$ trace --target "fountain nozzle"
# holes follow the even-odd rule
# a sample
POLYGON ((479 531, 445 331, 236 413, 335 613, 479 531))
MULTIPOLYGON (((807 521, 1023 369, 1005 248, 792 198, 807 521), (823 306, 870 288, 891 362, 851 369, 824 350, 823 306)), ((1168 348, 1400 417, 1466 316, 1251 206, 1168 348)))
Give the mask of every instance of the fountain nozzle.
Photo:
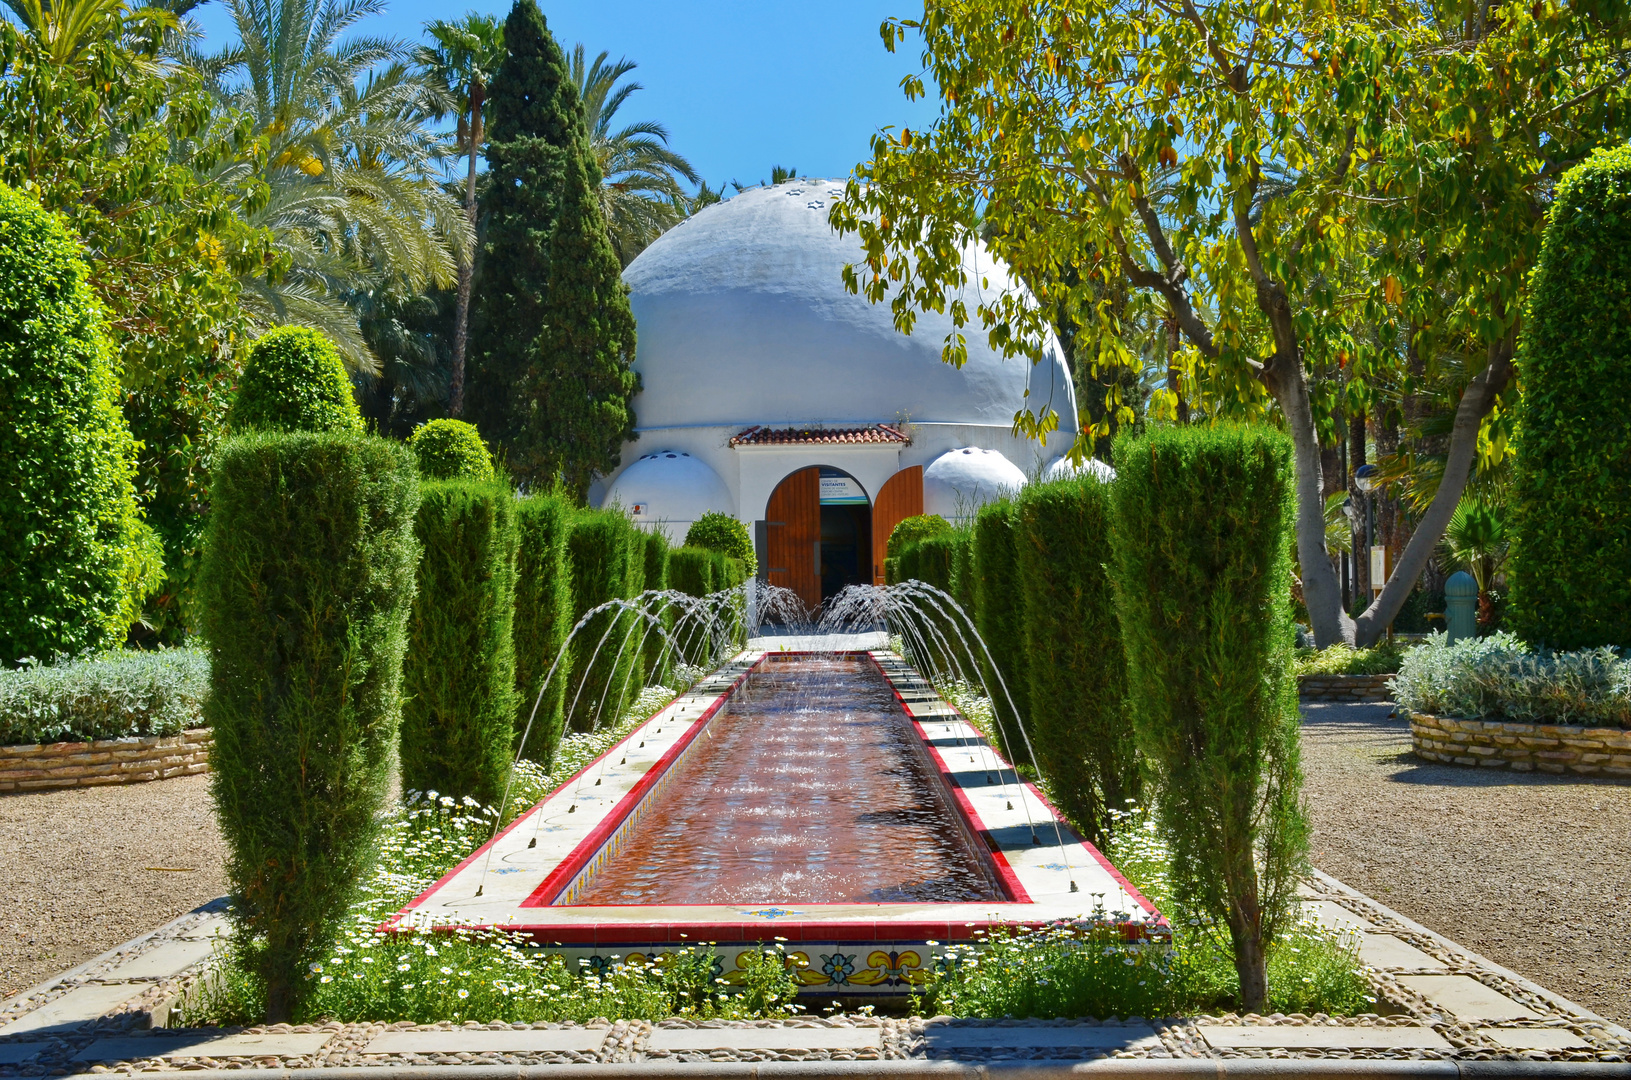
POLYGON ((477 888, 475 895, 478 897, 482 895, 484 890, 484 885, 477 888))
POLYGON ((529 841, 528 849, 536 847, 536 837, 532 837, 529 841))
POLYGON ((1075 893, 1079 891, 1077 883, 1073 879, 1070 883, 1070 892, 1075 893))

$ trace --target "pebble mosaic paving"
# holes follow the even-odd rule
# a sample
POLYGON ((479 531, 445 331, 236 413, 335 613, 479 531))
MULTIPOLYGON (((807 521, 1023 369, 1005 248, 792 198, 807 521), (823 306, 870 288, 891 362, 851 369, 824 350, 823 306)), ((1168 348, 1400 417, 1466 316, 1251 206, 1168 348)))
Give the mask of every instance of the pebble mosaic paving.
MULTIPOLYGON (((1084 1061, 1100 1058, 1224 1058, 1513 1059, 1624 1062, 1631 1058, 1631 1034, 1458 946, 1318 872, 1301 889, 1306 911, 1328 925, 1355 933, 1384 1013, 1356 1017, 1228 1015, 1116 1023, 960 1020, 855 1016, 759 1022, 626 1021, 555 1025, 347 1024, 226 1030, 163 1030, 170 1003, 196 976, 224 922, 214 904, 145 935, 8 1002, 0 1011, 0 1077, 43 1076, 82 1072, 179 1070, 211 1065, 254 1068, 370 1065, 509 1064, 911 1059, 1084 1061)), ((982 770, 1005 768, 960 720, 932 715, 924 725, 925 737, 948 751, 974 749, 973 782, 962 788, 970 798, 990 796, 982 770)), ((695 715, 735 681, 740 664, 708 680, 665 711, 673 720, 695 715)), ((932 691, 895 661, 890 674, 909 702, 934 700, 932 691)), ((592 813, 598 792, 578 803, 592 813)))

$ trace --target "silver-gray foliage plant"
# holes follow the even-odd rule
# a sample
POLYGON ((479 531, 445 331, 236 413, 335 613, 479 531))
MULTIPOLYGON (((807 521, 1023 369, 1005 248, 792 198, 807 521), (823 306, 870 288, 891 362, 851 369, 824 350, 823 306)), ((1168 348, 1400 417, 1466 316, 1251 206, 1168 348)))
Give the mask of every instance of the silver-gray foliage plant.
POLYGON ((1484 638, 1466 639, 1451 645, 1443 634, 1434 634, 1426 644, 1408 651, 1392 686, 1397 704, 1409 711, 1458 718, 1499 718, 1519 722, 1631 728, 1631 660, 1609 647, 1568 652, 1536 651, 1510 633, 1498 632, 1484 638))
POLYGON ((176 648, 148 652, 115 651, 63 663, 0 671, 0 745, 85 741, 136 736, 169 736, 202 724, 201 707, 209 685, 209 662, 203 650, 176 648))

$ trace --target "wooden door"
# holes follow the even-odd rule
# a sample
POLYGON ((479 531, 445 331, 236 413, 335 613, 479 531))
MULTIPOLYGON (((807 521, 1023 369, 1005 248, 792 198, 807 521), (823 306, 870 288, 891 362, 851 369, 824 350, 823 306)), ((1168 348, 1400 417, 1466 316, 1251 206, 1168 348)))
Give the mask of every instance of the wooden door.
POLYGON ((766 510, 768 583, 793 590, 811 611, 821 604, 820 563, 820 504, 819 467, 810 467, 793 472, 779 484, 771 496, 766 510))
POLYGON ((875 498, 873 510, 873 580, 876 585, 885 585, 884 563, 889 535, 903 519, 923 514, 923 466, 912 466, 895 473, 882 487, 875 498))

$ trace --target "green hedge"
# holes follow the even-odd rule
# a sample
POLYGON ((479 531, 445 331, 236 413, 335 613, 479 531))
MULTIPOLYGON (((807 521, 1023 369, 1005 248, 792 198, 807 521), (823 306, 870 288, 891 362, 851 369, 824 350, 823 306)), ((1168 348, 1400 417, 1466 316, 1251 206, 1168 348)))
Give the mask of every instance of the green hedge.
POLYGON ((89 284, 80 245, 61 220, 30 197, 0 185, 0 664, 11 665, 27 658, 50 661, 121 644, 144 599, 163 583, 162 552, 152 531, 142 520, 135 496, 136 445, 119 407, 121 392, 103 319, 89 284))
POLYGON ((1109 531, 1110 485, 1090 476, 1026 487, 1018 502, 1019 523, 1017 549, 1023 595, 1025 641, 1029 671, 1029 728, 1040 766, 1061 810, 1101 847, 1111 832, 1111 810, 1124 811, 1126 801, 1140 795, 1135 740, 1126 708, 1126 664, 1107 566, 1111 559, 1109 531))
POLYGON ((974 542, 972 525, 955 529, 950 535, 952 547, 951 594, 968 619, 977 625, 977 606, 975 592, 975 575, 973 561, 974 542))
POLYGON ((573 623, 573 587, 568 541, 574 509, 565 498, 554 495, 538 495, 516 500, 517 566, 516 600, 513 633, 517 693, 516 739, 520 741, 531 719, 531 733, 520 752, 529 759, 549 767, 562 732, 565 693, 572 676, 572 655, 560 655, 573 623))
MULTIPOLYGON (((603 612, 581 627, 573 641, 572 680, 567 696, 568 724, 572 731, 586 731, 615 720, 642 687, 633 670, 639 662, 635 641, 622 648, 634 624, 633 615, 603 612)), ((581 511, 573 517, 567 544, 573 570, 573 620, 575 624, 594 608, 610 600, 631 597, 631 586, 643 578, 643 558, 636 544, 636 529, 621 511, 610 509, 581 511)))
POLYGON ((746 526, 731 515, 709 511, 691 525, 684 540, 684 546, 706 548, 740 560, 744 563, 750 576, 757 572, 757 564, 751 536, 746 526))
POLYGON ((245 368, 227 418, 228 426, 239 433, 250 430, 286 431, 361 432, 365 427, 338 349, 324 334, 306 327, 282 326, 268 331, 251 345, 245 368))
POLYGON ((415 430, 409 440, 417 459, 421 476, 427 479, 448 480, 456 479, 491 480, 495 474, 492 457, 474 425, 455 419, 443 418, 429 421, 415 430))
MULTIPOLYGON (((669 552, 668 569, 670 587, 689 596, 700 598, 705 597, 716 591, 716 570, 723 571, 723 557, 716 552, 704 548, 685 546, 669 552)), ((708 628, 701 620, 693 618, 679 621, 675 629, 678 650, 685 663, 696 665, 706 663, 709 658, 708 628)))
POLYGON ((895 526, 886 542, 886 556, 899 556, 905 548, 931 536, 945 535, 953 531, 953 527, 940 515, 924 514, 905 518, 895 526))
POLYGON ((516 600, 516 542, 513 500, 506 485, 492 481, 452 480, 425 483, 416 519, 416 534, 421 550, 405 666, 401 753, 403 789, 470 798, 494 806, 502 796, 512 756, 517 697, 512 633, 516 600))
POLYGON ((405 445, 351 433, 252 433, 223 443, 213 464, 211 522, 199 583, 202 630, 209 647, 211 682, 203 712, 213 728, 212 789, 228 851, 227 868, 245 961, 264 984, 268 1022, 289 1021, 312 986, 307 966, 324 958, 369 861, 397 735, 408 614, 414 597, 417 546, 412 530, 419 497, 416 466, 405 445))
POLYGON ((1533 274, 1516 364, 1522 391, 1516 418, 1512 554, 1508 566, 1511 594, 1510 626, 1525 640, 1559 650, 1631 644, 1631 388, 1631 147, 1598 150, 1560 179, 1547 219, 1539 261, 1533 274))
MULTIPOLYGON (((653 607, 653 611, 662 621, 661 627, 653 626, 648 622, 637 631, 644 636, 643 664, 644 682, 651 685, 665 685, 671 659, 667 654, 664 632, 671 626, 672 619, 667 611, 659 612, 653 607)), ((659 529, 643 534, 643 592, 658 592, 667 590, 669 586, 667 563, 670 549, 666 536, 659 529)))
POLYGON ((976 611, 975 622, 995 670, 986 665, 985 682, 993 700, 995 716, 1005 738, 1007 752, 1015 757, 1015 763, 1029 762, 1014 711, 1022 722, 1030 719, 1028 663, 1024 641, 1024 600, 1017 559, 1017 513, 1013 500, 1005 498, 983 505, 975 517, 971 560, 976 611))
POLYGON ((87 741, 127 737, 170 736, 203 724, 202 705, 209 683, 209 664, 203 650, 178 648, 153 651, 115 651, 56 665, 0 671, 0 745, 87 741))
POLYGON ((1292 662, 1294 634, 1290 596, 1293 473, 1290 439, 1272 429, 1175 427, 1116 442, 1111 522, 1112 575, 1127 664, 1129 706, 1140 752, 1155 787, 1154 805, 1172 850, 1174 896, 1191 917, 1210 916, 1229 930, 1245 1011, 1263 1010, 1265 949, 1291 924, 1297 882, 1306 865, 1307 826, 1300 807, 1299 725, 1292 662))

